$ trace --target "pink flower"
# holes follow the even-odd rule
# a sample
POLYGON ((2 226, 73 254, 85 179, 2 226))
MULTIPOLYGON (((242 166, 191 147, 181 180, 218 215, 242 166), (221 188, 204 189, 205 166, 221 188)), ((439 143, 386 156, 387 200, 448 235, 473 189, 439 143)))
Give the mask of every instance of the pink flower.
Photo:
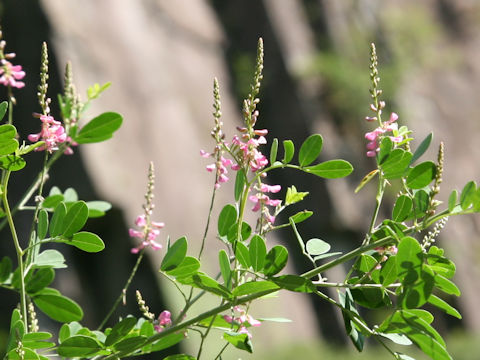
POLYGON ((161 312, 158 318, 159 324, 160 325, 164 326, 167 325, 171 325, 172 321, 171 320, 171 314, 169 311, 165 310, 161 312))
POLYGON ((267 192, 276 193, 281 190, 281 185, 268 185, 262 183, 260 186, 260 190, 257 194, 249 196, 249 200, 253 202, 255 206, 251 209, 255 212, 263 208, 263 212, 266 219, 269 224, 273 224, 275 220, 275 216, 270 214, 269 210, 264 206, 271 206, 276 207, 280 205, 282 201, 278 199, 271 199, 268 195, 264 194, 267 192))
POLYGON ((135 225, 143 229, 140 230, 129 228, 129 236, 132 237, 137 238, 142 240, 140 244, 136 247, 131 249, 131 253, 136 254, 145 247, 150 246, 154 250, 159 250, 163 246, 155 241, 160 233, 160 229, 166 225, 162 222, 149 221, 144 214, 137 216, 135 221, 135 225))
MULTIPOLYGON (((24 78, 26 74, 22 69, 21 65, 14 65, 6 59, 2 59, 0 62, 1 63, 0 72, 0 84, 11 87, 19 88, 23 88, 25 85, 25 83, 21 81, 17 81, 24 78)), ((14 56, 9 56, 12 57, 14 56)))
POLYGON ((40 140, 44 141, 45 144, 35 149, 35 151, 41 151, 46 150, 51 153, 55 150, 58 150, 58 144, 61 143, 66 142, 68 138, 63 127, 60 122, 55 120, 52 116, 48 115, 40 115, 40 119, 42 123, 42 127, 40 132, 36 134, 32 134, 28 135, 28 139, 32 142, 36 142, 40 140))
MULTIPOLYGON (((385 133, 389 131, 398 131, 398 124, 394 123, 398 120, 398 115, 392 112, 388 121, 384 122, 381 126, 372 131, 365 134, 365 138, 369 141, 366 146, 367 150, 366 157, 375 157, 377 152, 379 151, 379 137, 385 133)), ((399 143, 403 141, 403 136, 388 136, 394 143, 399 143)), ((370 122, 372 118, 368 117, 365 119, 370 122)))
POLYGON ((223 315, 223 319, 229 323, 234 323, 241 326, 237 332, 241 334, 247 334, 250 339, 252 336, 247 329, 247 326, 252 326, 256 327, 261 325, 261 322, 255 319, 250 315, 246 313, 246 311, 239 306, 235 306, 233 309, 241 315, 233 317, 229 315, 223 315))

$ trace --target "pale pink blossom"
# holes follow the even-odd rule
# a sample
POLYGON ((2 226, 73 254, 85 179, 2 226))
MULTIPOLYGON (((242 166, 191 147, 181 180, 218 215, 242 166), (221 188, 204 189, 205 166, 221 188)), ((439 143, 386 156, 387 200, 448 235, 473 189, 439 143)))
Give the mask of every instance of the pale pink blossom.
POLYGON ((131 253, 136 254, 141 250, 148 246, 149 246, 154 250, 158 250, 162 248, 162 245, 156 242, 156 239, 160 233, 160 229, 166 225, 162 222, 149 221, 144 214, 138 215, 135 221, 135 225, 142 229, 139 230, 131 228, 129 230, 129 236, 136 238, 141 239, 141 243, 136 247, 131 249, 131 253))
POLYGON ((160 332, 162 332, 164 328, 171 325, 172 323, 171 317, 171 313, 169 311, 165 310, 160 313, 160 314, 157 321, 159 322, 154 326, 155 331, 160 332))
MULTIPOLYGON (((379 140, 381 136, 387 132, 392 132, 398 130, 398 124, 394 122, 398 121, 398 115, 392 112, 388 121, 385 122, 374 130, 365 134, 365 138, 369 141, 366 146, 367 150, 366 157, 375 157, 379 149, 379 140)), ((403 136, 389 136, 393 143, 399 143, 403 141, 403 136)), ((366 120, 370 122, 372 118, 367 117, 366 120)))
POLYGON ((48 115, 40 115, 40 119, 42 123, 42 127, 40 132, 36 134, 32 134, 28 135, 28 139, 32 142, 36 142, 41 140, 45 142, 45 144, 35 149, 35 151, 41 151, 46 150, 51 153, 55 150, 58 150, 58 144, 66 142, 68 138, 64 128, 59 121, 56 121, 52 116, 48 115))
POLYGON ((226 322, 235 324, 240 326, 237 333, 243 334, 247 334, 250 339, 252 336, 247 329, 247 326, 257 327, 261 325, 261 322, 253 318, 251 315, 247 314, 245 310, 239 306, 235 306, 233 310, 241 315, 237 316, 224 315, 223 317, 226 322))
MULTIPOLYGON (((25 83, 18 80, 22 80, 25 76, 25 72, 22 69, 22 65, 14 65, 6 59, 2 59, 0 63, 1 63, 0 72, 0 84, 11 87, 19 88, 23 88, 25 85, 25 83)), ((10 58, 14 57, 14 53, 8 54, 10 58)))

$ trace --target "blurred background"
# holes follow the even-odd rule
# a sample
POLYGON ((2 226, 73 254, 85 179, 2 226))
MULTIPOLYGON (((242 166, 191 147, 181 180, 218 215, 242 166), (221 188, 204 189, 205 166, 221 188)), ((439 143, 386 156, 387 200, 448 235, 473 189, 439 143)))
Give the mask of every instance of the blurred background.
MULTIPOLYGON (((109 142, 75 148, 75 155, 63 158, 54 168, 47 190, 54 185, 75 188, 83 200, 107 199, 115 206, 106 217, 88 222, 89 229, 101 235, 107 246, 104 252, 92 255, 65 248, 69 269, 57 272, 56 284, 61 292, 79 302, 85 310, 84 326, 95 328, 120 292, 136 258, 128 251, 134 244, 127 231, 141 210, 149 161, 153 161, 156 169, 155 211, 153 219, 167 223, 162 235, 174 240, 186 234, 192 254, 196 254, 203 233, 214 179, 205 169, 206 161, 198 155, 200 148, 210 152, 214 145, 209 133, 213 126, 212 85, 214 76, 220 81, 224 130, 230 139, 241 122, 241 104, 253 76, 257 39, 265 39, 265 63, 258 128, 269 128, 269 143, 275 137, 300 144, 312 132, 324 135, 323 159, 343 158, 354 164, 355 172, 345 180, 326 181, 286 171, 269 174, 270 183, 296 186, 299 191, 309 191, 311 195, 294 210, 312 209, 316 215, 298 227, 305 239, 318 237, 332 244, 332 250, 345 252, 361 243, 373 208, 374 186, 369 185, 356 195, 353 191, 363 176, 374 168, 373 160, 366 158, 364 133, 371 128, 362 119, 369 114, 369 44, 375 41, 379 57, 381 84, 388 111, 395 111, 400 117, 399 121, 414 130, 414 147, 432 130, 435 135, 429 156, 434 157, 440 141, 445 142, 446 154, 442 199, 454 188, 461 190, 468 180, 479 180, 480 86, 480 3, 475 0, 402 0, 245 0, 241 1, 169 0, 0 0, 0 21, 8 51, 17 52, 16 63, 24 65, 27 87, 16 92, 15 122, 22 139, 38 130, 38 122, 31 114, 40 110, 36 102, 41 42, 49 42, 50 70, 49 94, 55 106, 56 94, 62 90, 64 63, 72 60, 77 91, 82 94, 94 83, 112 82, 112 86, 88 111, 88 119, 104 111, 115 111, 124 115, 124 125, 109 142)), ((288 317, 294 322, 270 325, 265 323, 253 332, 254 355, 230 351, 225 359, 331 359, 340 356, 351 359, 389 358, 387 353, 371 344, 363 354, 356 354, 346 339, 340 312, 315 298, 297 294, 282 294, 280 298, 263 300, 252 311, 253 317, 288 317)), ((436 328, 446 337, 453 359, 478 359, 480 322, 477 300, 480 290, 479 216, 450 219, 439 241, 458 266, 456 278, 463 297, 447 299, 464 314, 460 322, 433 309, 436 328)), ((156 275, 163 254, 150 252, 127 296, 127 303, 115 316, 138 312, 133 293, 139 288, 152 312, 180 311, 182 305, 172 288, 156 275)), ((38 171, 41 154, 32 154, 25 171, 31 175, 12 178, 11 201, 19 198, 38 171)), ((309 268, 298 252, 292 232, 287 230, 268 240, 281 243, 291 249, 290 270, 300 273, 309 268)), ((5 341, 11 310, 16 304, 17 298, 4 291, 0 292, 0 341, 5 341)), ((211 230, 207 245, 212 265, 203 269, 213 275, 220 245, 211 230)), ((230 185, 222 187, 215 213, 233 199, 230 185)), ((219 334, 213 334, 206 351, 219 352, 219 334)), ((2 233, 1 255, 11 252, 8 234, 2 233)), ((341 278, 343 269, 326 274, 331 279, 341 278)), ((18 222, 28 228, 29 216, 19 216, 18 222)), ((393 200, 391 193, 384 210, 387 217, 393 200)), ((192 333, 190 343, 198 340, 192 333)), ((47 323, 53 329, 59 324, 47 323)))

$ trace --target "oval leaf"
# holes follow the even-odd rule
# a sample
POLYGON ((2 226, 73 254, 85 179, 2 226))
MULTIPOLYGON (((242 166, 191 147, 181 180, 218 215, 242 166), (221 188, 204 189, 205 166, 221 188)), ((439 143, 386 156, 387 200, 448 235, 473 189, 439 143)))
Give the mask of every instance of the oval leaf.
POLYGON ((322 149, 323 141, 323 137, 319 134, 313 134, 306 139, 303 143, 300 149, 298 157, 299 157, 299 165, 303 167, 310 165, 320 154, 322 149))
POLYGON ((83 317, 83 311, 77 303, 70 299, 61 295, 47 294, 39 294, 41 295, 33 296, 33 300, 35 304, 41 311, 54 320, 62 322, 80 321, 83 317))
POLYGON ((407 177, 406 184, 409 188, 414 189, 420 189, 428 185, 435 178, 436 172, 436 166, 432 161, 428 161, 419 164, 412 169, 407 177))
POLYGON ((8 155, 13 153, 18 149, 19 145, 18 141, 13 138, 9 138, 11 139, 6 139, 0 140, 0 155, 8 155))
POLYGON ((64 218, 62 227, 61 234, 66 237, 70 237, 71 236, 82 228, 85 224, 88 218, 89 209, 84 201, 78 201, 71 206, 67 212, 64 218))
POLYGON ((118 323, 114 325, 109 334, 106 338, 105 343, 106 346, 110 346, 116 343, 125 337, 135 326, 137 322, 137 319, 133 317, 126 317, 118 323))
POLYGON ((303 169, 305 172, 313 174, 320 177, 329 179, 340 178, 347 176, 353 171, 353 166, 348 162, 344 160, 329 160, 313 166, 303 169))
POLYGON ((119 129, 121 125, 123 120, 121 115, 117 113, 113 112, 106 112, 96 117, 86 124, 80 131, 75 139, 76 142, 80 144, 89 143, 100 142, 111 138, 114 132, 119 129))
POLYGON ((218 221, 218 232, 221 237, 228 235, 228 231, 232 225, 236 223, 237 217, 237 212, 236 207, 230 204, 227 204, 222 210, 220 213, 218 221))
POLYGON ((398 197, 396 201, 393 209, 392 220, 397 222, 401 222, 405 220, 410 214, 412 208, 413 202, 411 198, 405 195, 402 195, 398 197))
POLYGON ((62 202, 56 206, 56 207, 51 220, 49 228, 50 236, 55 237, 59 235, 61 233, 63 225, 63 219, 64 219, 67 212, 66 205, 62 202))
POLYGON ((49 249, 40 253, 35 259, 33 263, 36 267, 43 267, 62 268, 66 267, 64 256, 58 251, 53 249, 49 249))
POLYGON ((284 140, 283 143, 284 153, 284 157, 282 160, 282 161, 284 164, 288 164, 292 159, 294 155, 294 143, 290 140, 284 140))
POLYGON ((67 242, 67 243, 72 245, 83 251, 89 252, 93 253, 102 251, 105 247, 105 245, 101 238, 97 235, 93 233, 87 232, 80 232, 74 234, 72 240, 67 242))
POLYGON ((230 289, 231 281, 231 274, 230 261, 228 256, 225 250, 223 250, 223 249, 219 251, 219 263, 222 276, 223 277, 225 286, 230 289))
POLYGON ((320 239, 314 238, 309 240, 308 240, 306 244, 306 251, 311 255, 320 255, 326 253, 330 250, 331 246, 327 243, 320 239))
POLYGON ((234 289, 232 293, 235 297, 256 293, 267 291, 267 290, 280 289, 278 285, 273 282, 269 281, 251 281, 240 285, 234 289))
POLYGON ((265 275, 270 276, 276 275, 278 273, 286 266, 288 259, 288 252, 285 247, 280 245, 276 245, 270 250, 266 256, 264 271, 263 271, 265 275))
POLYGON ((11 171, 16 171, 20 170, 24 168, 26 164, 25 160, 21 157, 16 155, 11 154, 13 155, 5 155, 0 157, 0 168, 11 171))
POLYGON ((251 265, 254 271, 261 271, 264 267, 266 255, 266 245, 264 240, 260 235, 256 235, 251 238, 249 248, 249 252, 251 265))
POLYGON ((168 271, 173 269, 179 266, 185 258, 188 246, 186 236, 179 239, 170 247, 165 255, 161 264, 161 271, 168 271))
POLYGON ((69 358, 76 357, 83 357, 90 356, 94 354, 102 349, 101 345, 94 339, 90 337, 82 335, 77 335, 66 339, 60 344, 57 351, 60 356, 69 358))
POLYGON ((269 158, 270 160, 270 164, 274 164, 276 160, 277 156, 278 148, 278 139, 276 138, 274 138, 270 149, 270 154, 269 158))
POLYGON ((167 274, 171 276, 178 277, 183 277, 188 276, 196 272, 200 267, 200 263, 196 258, 187 256, 183 260, 177 267, 171 270, 167 271, 167 274))
POLYGON ((421 143, 414 153, 412 158, 411 160, 411 164, 414 162, 424 154, 428 148, 433 138, 433 133, 430 133, 421 143))

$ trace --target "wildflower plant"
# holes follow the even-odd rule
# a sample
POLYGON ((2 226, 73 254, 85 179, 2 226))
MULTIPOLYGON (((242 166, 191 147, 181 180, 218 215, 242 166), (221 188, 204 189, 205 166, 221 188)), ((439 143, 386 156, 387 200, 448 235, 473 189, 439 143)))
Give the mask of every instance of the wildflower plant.
MULTIPOLYGON (((427 136, 413 152, 410 147, 411 131, 405 126, 397 126, 399 116, 393 112, 385 122, 381 117, 386 105, 381 95, 377 55, 373 43, 371 49, 372 115, 366 121, 377 123, 367 134, 367 154, 375 167, 361 182, 356 191, 375 181, 377 186, 373 214, 360 245, 346 253, 332 251, 336 246, 318 238, 304 239, 301 234, 301 223, 308 220, 314 212, 306 210, 286 216, 278 216, 309 195, 307 191, 299 191, 292 183, 283 193, 280 185, 267 183, 270 171, 300 171, 329 181, 349 175, 354 169, 348 161, 336 159, 317 162, 323 147, 322 135, 314 134, 305 139, 296 153, 294 143, 286 138, 282 143, 282 157, 278 157, 279 141, 272 139, 268 158, 263 153, 268 141, 268 129, 257 129, 263 65, 263 41, 259 39, 256 67, 250 93, 243 104, 244 125, 237 128, 238 133, 228 136, 223 133, 219 82, 214 79, 213 152, 200 151, 203 157, 214 159, 205 169, 214 174, 212 196, 203 237, 198 255, 189 254, 187 237, 171 241, 159 231, 166 225, 153 220, 154 167, 150 165, 144 206, 128 233, 138 243, 130 252, 138 258, 120 294, 96 330, 81 326, 83 311, 77 303, 50 286, 58 270, 67 267, 61 251, 42 248, 45 244, 54 242, 72 246, 87 252, 103 251, 104 244, 98 235, 82 230, 88 218, 102 216, 111 206, 104 201, 84 202, 72 188, 63 191, 53 186, 47 195, 44 188, 48 172, 59 157, 72 152, 71 147, 110 139, 123 121, 118 113, 106 112, 84 123, 84 109, 110 85, 89 87, 86 103, 81 100, 75 89, 71 65, 67 64, 64 93, 57 96, 62 120, 55 120, 50 113, 52 102, 48 96, 48 49, 43 45, 39 106, 40 132, 29 136, 30 144, 19 144, 12 120, 12 101, 0 103, 0 119, 9 111, 8 122, 0 126, 0 160, 3 227, 8 226, 17 256, 16 263, 5 255, 0 262, 0 286, 3 291, 16 291, 19 295, 19 307, 13 310, 5 359, 47 359, 51 356, 92 359, 116 359, 158 352, 184 341, 190 336, 200 336, 200 344, 195 354, 178 354, 164 359, 201 359, 206 338, 213 333, 222 335, 216 359, 220 359, 228 346, 252 353, 256 331, 261 331, 264 318, 250 310, 253 302, 268 295, 285 291, 308 293, 336 306, 343 316, 347 335, 359 351, 363 350, 366 337, 379 342, 396 359, 413 359, 405 354, 413 344, 434 360, 451 359, 444 340, 432 325, 433 315, 423 307, 428 304, 460 319, 460 313, 446 301, 450 295, 459 296, 461 292, 452 280, 456 266, 434 242, 450 216, 480 212, 480 190, 473 181, 467 183, 461 192, 452 191, 446 205, 435 199, 439 192, 444 164, 443 143, 436 162, 419 160, 431 143, 433 135, 427 136), (125 314, 110 327, 105 327, 122 302, 146 251, 161 258, 159 273, 173 284, 183 301, 157 314, 151 313, 139 290, 135 294, 139 313, 125 314), (11 172, 22 170, 32 150, 45 152, 43 169, 18 204, 12 207, 7 197, 11 172), (290 274, 285 271, 290 252, 284 246, 271 244, 268 238, 273 231, 290 227, 290 241, 298 243, 299 249, 313 268, 302 274, 290 274), (213 232, 210 226, 216 195, 226 181, 234 181, 233 203, 222 206, 213 232), (223 246, 218 253, 218 273, 209 275, 202 268, 202 252, 216 240, 223 246), (33 227, 27 239, 20 239, 15 226, 15 213, 26 210, 32 213, 33 227), (394 181, 399 189, 390 217, 378 219, 385 192, 394 181), (45 331, 37 318, 37 311, 62 324, 57 336, 45 331), (323 275, 329 268, 350 266, 343 282, 332 282, 323 275), (218 304, 204 309, 198 300, 207 295, 217 298, 218 304), (362 308, 378 311, 377 321, 364 319, 362 308), (255 223, 248 223, 247 211, 258 215, 255 223), (402 353, 392 349, 392 343, 404 346, 402 353), (337 288, 337 295, 332 297, 326 289, 337 288)), ((5 67, 2 76, 11 76, 16 81, 23 79, 20 68, 14 68, 10 74, 5 67)), ((0 83, 10 88, 22 87, 6 81, 0 83)))

